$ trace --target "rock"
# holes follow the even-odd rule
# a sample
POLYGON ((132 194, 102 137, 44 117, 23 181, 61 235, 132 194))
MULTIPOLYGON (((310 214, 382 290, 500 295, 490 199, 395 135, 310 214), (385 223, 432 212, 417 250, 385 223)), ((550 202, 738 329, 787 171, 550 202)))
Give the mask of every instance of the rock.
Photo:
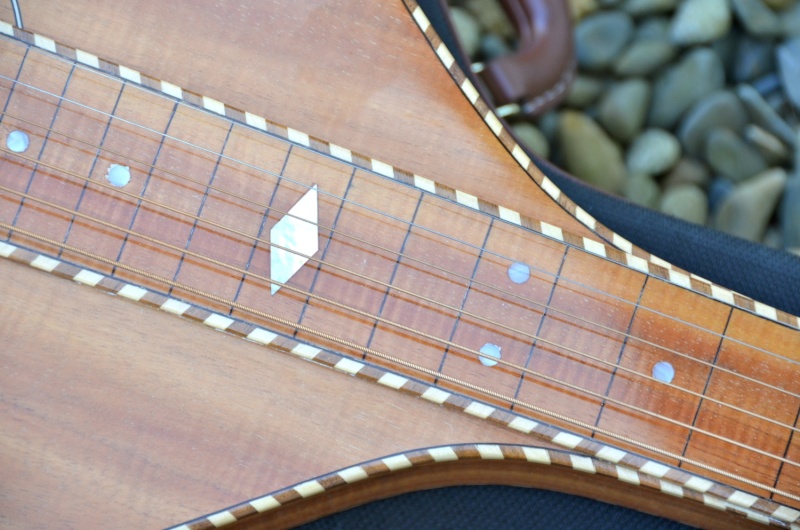
POLYGON ((560 144, 567 170, 576 176, 600 188, 613 193, 618 193, 623 187, 627 174, 622 158, 621 149, 607 135, 598 124, 584 114, 574 111, 564 111, 561 116, 559 135, 560 144))
POLYGON ((714 219, 714 226, 720 231, 752 241, 761 241, 770 218, 784 189, 787 178, 786 172, 781 168, 772 168, 757 175, 736 186, 732 192, 721 203, 714 219))
POLYGON ((495 33, 508 40, 515 38, 516 32, 505 12, 496 0, 467 0, 465 7, 477 20, 482 28, 489 33, 495 33))
POLYGON ((688 184, 672 187, 665 191, 661 199, 659 208, 662 212, 684 220, 693 223, 704 225, 708 216, 708 205, 706 196, 702 189, 694 185, 688 184))
POLYGON ((669 38, 671 22, 669 18, 657 16, 641 20, 638 24, 635 30, 635 39, 640 40, 647 40, 651 39, 669 42, 669 38))
POLYGON ((773 165, 780 165, 785 163, 789 160, 790 152, 780 140, 768 132, 754 124, 750 124, 745 127, 744 134, 744 138, 760 152, 768 164, 773 165))
POLYGON ((765 4, 770 8, 774 10, 778 10, 779 11, 784 9, 795 4, 796 0, 765 0, 765 4))
POLYGON ((601 70, 611 65, 631 38, 633 31, 633 23, 630 17, 623 12, 613 11, 608 11, 592 15, 582 20, 577 26, 575 32, 576 52, 579 65, 588 70, 601 70))
POLYGON ((560 117, 558 111, 552 110, 539 117, 536 123, 537 127, 544 135, 550 144, 558 144, 556 143, 560 121, 560 117))
POLYGON ((540 130, 530 123, 526 122, 519 122, 512 125, 512 129, 522 143, 526 146, 538 156, 545 159, 549 157, 549 145, 545 136, 540 130))
POLYGON ((647 129, 634 140, 627 153, 626 159, 628 171, 632 174, 660 175, 671 169, 679 160, 681 153, 680 142, 670 133, 661 129, 647 129))
POLYGON ((660 196, 660 190, 658 185, 650 175, 639 174, 630 176, 626 181, 623 192, 624 196, 635 203, 648 208, 655 208, 658 204, 660 196))
POLYGON ((800 1, 792 7, 781 13, 782 33, 786 38, 800 36, 800 1))
POLYGON ((795 133, 792 129, 761 96, 752 86, 746 85, 740 85, 737 89, 737 94, 744 105, 752 121, 767 131, 772 133, 782 141, 790 148, 794 148, 797 141, 795 133))
POLYGON ((734 187, 733 182, 726 178, 718 177, 713 179, 708 188, 708 202, 711 215, 715 215, 720 206, 733 191, 734 187))
POLYGON ((653 103, 650 111, 649 122, 652 126, 668 129, 673 127, 683 113, 696 101, 721 88, 724 84, 725 75, 723 65, 716 53, 708 48, 697 48, 685 55, 683 59, 656 79, 653 91, 653 103))
POLYGON ((655 39, 641 39, 633 41, 625 50, 614 64, 614 72, 620 76, 645 76, 655 71, 671 61, 677 55, 677 48, 668 41, 655 39))
POLYGON ((579 21, 588 15, 595 12, 599 7, 597 0, 569 0, 570 7, 574 22, 575 21, 579 21))
POLYGON ((797 166, 788 180, 786 186, 782 201, 780 216, 783 238, 784 248, 791 250, 795 250, 800 249, 800 166, 797 166))
POLYGON ((781 232, 777 227, 773 226, 769 226, 766 230, 761 242, 764 246, 778 250, 783 248, 783 238, 781 232))
POLYGON ((708 163, 712 168, 721 174, 735 181, 746 179, 766 169, 767 165, 760 153, 748 144, 737 134, 727 129, 715 129, 709 135, 707 140, 705 156, 708 163))
POLYGON ((622 9, 631 15, 636 17, 668 12, 673 11, 678 4, 678 0, 626 0, 622 5, 622 9))
POLYGON ((480 27, 477 20, 468 12, 464 8, 454 7, 450 9, 450 14, 453 24, 454 29, 465 52, 471 58, 475 57, 480 45, 480 27))
POLYGON ((710 173, 704 164, 692 158, 681 158, 678 162, 664 178, 663 183, 664 188, 682 184, 692 184, 704 188, 708 185, 710 178, 710 173))
POLYGON ((765 75, 756 80, 752 81, 752 85, 762 97, 767 97, 776 91, 781 88, 781 81, 778 76, 778 75, 773 72, 765 75))
POLYGON ((774 37, 781 33, 783 28, 779 17, 761 0, 731 0, 738 19, 744 28, 752 35, 764 37, 774 37))
POLYGON ((641 129, 644 123, 647 109, 650 99, 650 85, 642 79, 630 79, 613 85, 605 94, 598 105, 598 118, 601 123, 612 136, 619 141, 626 142, 632 139, 641 129))
POLYGON ((575 108, 583 108, 595 102, 602 92, 605 87, 605 81, 599 78, 580 74, 578 74, 570 85, 564 102, 569 106, 575 108))
POLYGON ((487 33, 480 39, 480 51, 484 61, 489 61, 495 58, 507 55, 511 53, 511 49, 504 39, 498 35, 493 33, 487 33))
POLYGON ((799 112, 800 110, 800 38, 796 38, 785 43, 778 48, 777 53, 777 60, 779 68, 780 76, 784 92, 789 100, 799 112))
POLYGON ((706 43, 716 40, 727 33, 731 25, 731 14, 727 0, 686 0, 680 4, 672 22, 671 31, 672 42, 682 45, 692 45, 706 43))
POLYGON ((747 113, 736 95, 729 91, 719 91, 706 96, 691 107, 682 120, 677 134, 686 152, 695 157, 699 157, 704 154, 707 136, 711 130, 718 128, 726 128, 738 133, 742 132, 747 122, 747 113))
POLYGON ((754 38, 746 35, 738 39, 736 54, 736 58, 732 63, 732 77, 734 81, 738 83, 750 81, 769 72, 774 70, 774 61, 773 46, 772 42, 754 38))

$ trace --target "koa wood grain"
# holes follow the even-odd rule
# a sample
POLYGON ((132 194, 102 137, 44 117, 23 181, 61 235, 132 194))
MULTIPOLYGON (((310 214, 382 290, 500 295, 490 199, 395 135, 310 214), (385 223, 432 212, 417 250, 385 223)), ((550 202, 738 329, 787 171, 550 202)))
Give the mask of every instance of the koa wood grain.
MULTIPOLYGON (((282 81, 295 87, 263 91, 263 76, 248 70, 233 89, 233 49, 219 44, 222 76, 209 75, 174 45, 157 61, 142 43, 174 23, 169 39, 191 34, 180 9, 164 11, 159 29, 59 31, 54 20, 74 20, 73 29, 90 22, 78 13, 33 2, 25 23, 51 37, 15 30, 0 42, 0 135, 23 129, 31 140, 24 154, 3 149, 0 161, 0 240, 3 326, 4 468, 17 478, 0 497, 6 521, 45 525, 53 514, 70 525, 171 524, 366 460, 432 445, 480 442, 556 447, 609 466, 611 479, 569 489, 570 478, 554 479, 553 487, 597 496, 612 483, 609 500, 635 506, 638 493, 626 484, 633 474, 653 490, 680 491, 689 501, 654 508, 649 490, 639 508, 704 524, 728 522, 700 512, 703 504, 784 527, 800 516, 797 448, 798 320, 672 268, 655 258, 627 253, 574 219, 531 181, 463 98, 403 3, 340 12, 348 3, 325 4, 333 20, 380 20, 364 32, 400 33, 395 45, 374 41, 399 70, 375 75, 373 88, 388 82, 377 110, 356 92, 341 96, 341 114, 295 108, 300 100, 332 105, 330 89, 300 82, 304 71, 290 69, 282 81), (318 188, 318 252, 273 296, 270 231, 313 185, 318 188), (500 174, 510 179, 510 207, 492 206, 500 174), (118 188, 105 177, 114 164, 130 168, 130 182, 118 188), (501 352, 498 364, 487 366, 479 352, 488 345, 501 352), (666 362, 675 373, 665 380, 653 368, 666 362), (459 184, 458 192, 433 181, 441 175, 459 184), (124 54, 150 78, 119 64, 124 54), (414 80, 419 67, 430 70, 431 81, 414 80), (475 149, 475 158, 451 158, 464 149, 475 149), (446 112, 430 107, 438 97, 448 102, 446 112), (379 159, 408 171, 388 173, 379 159), (372 112, 357 134, 358 114, 372 112), (263 128, 251 110, 270 117, 263 128), (209 328, 250 338, 257 346, 209 328), (407 97, 429 91, 415 106, 407 97)), ((287 7, 264 4, 254 22, 285 14, 287 27, 314 22, 287 7)), ((241 12, 224 10, 226 22, 207 41, 193 40, 201 58, 241 12)), ((352 56, 341 68, 363 84, 372 64, 352 56)), ((293 59, 337 80, 323 54, 313 61, 304 51, 293 59)), ((354 30, 327 28, 322 36, 340 51, 354 30)), ((291 52, 279 33, 262 42, 279 58, 291 52)), ((216 8, 197 9, 193 28, 207 25, 216 8)), ((96 22, 113 17, 98 6, 96 22)), ((502 473, 484 461, 488 478, 502 473)), ((256 52, 235 42, 244 57, 256 52)))

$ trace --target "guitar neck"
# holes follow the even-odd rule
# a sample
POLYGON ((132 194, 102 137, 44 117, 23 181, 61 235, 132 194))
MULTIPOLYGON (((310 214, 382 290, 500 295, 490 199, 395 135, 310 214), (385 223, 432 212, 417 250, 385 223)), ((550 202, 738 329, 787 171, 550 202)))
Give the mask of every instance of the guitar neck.
POLYGON ((205 307, 203 322, 220 330, 241 324, 249 337, 278 336, 335 353, 354 373, 369 365, 394 377, 398 387, 417 383, 434 401, 455 403, 481 417, 526 418, 529 433, 558 443, 557 436, 532 427, 542 421, 583 437, 568 438, 571 449, 597 456, 607 446, 631 452, 618 460, 639 468, 666 463, 674 480, 773 514, 777 503, 800 507, 794 441, 798 403, 796 320, 650 259, 619 251, 572 219, 539 190, 538 219, 419 176, 417 158, 408 170, 246 112, 153 77, 143 81, 138 69, 116 67, 124 79, 100 73, 14 41, 3 40, 3 131, 27 130, 31 145, 24 154, 3 153, 1 222, 6 248, 22 247, 131 286, 127 293, 140 300, 153 291, 163 309, 184 315, 205 307), (279 223, 289 223, 292 232, 312 224, 312 235, 276 244, 279 223), (316 186, 314 222, 292 208, 316 186), (278 252, 302 265, 279 277, 274 256, 278 252), (107 178, 113 166, 126 167, 131 180, 119 188, 107 178), (668 365, 674 375, 668 377, 654 367, 668 365), (318 248, 308 251, 302 244, 312 240, 318 248))

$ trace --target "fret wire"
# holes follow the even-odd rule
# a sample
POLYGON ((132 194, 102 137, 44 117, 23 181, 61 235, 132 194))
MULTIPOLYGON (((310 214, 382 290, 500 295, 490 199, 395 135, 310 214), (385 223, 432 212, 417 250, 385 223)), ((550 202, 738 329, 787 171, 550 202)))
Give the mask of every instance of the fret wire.
MULTIPOLYGON (((88 172, 89 176, 93 173, 101 153, 103 149, 103 145, 112 126, 113 114, 116 110, 119 104, 125 85, 121 83, 112 111, 112 117, 107 120, 102 138, 97 146, 94 146, 95 152, 91 166, 88 172)), ((89 181, 85 181, 76 204, 75 211, 79 210, 89 185, 89 181)), ((63 240, 65 244, 69 238, 70 233, 74 223, 75 217, 73 216, 66 230, 63 240)), ((88 141, 84 144, 92 145, 88 141)), ((62 257, 60 251, 58 257, 62 257)), ((54 120, 53 125, 56 125, 54 120)))
MULTIPOLYGON (((649 381, 660 382, 652 376, 642 373, 617 363, 612 362, 579 350, 562 345, 543 337, 520 330, 467 311, 463 311, 466 315, 491 325, 523 336, 535 341, 555 347, 576 355, 616 369, 620 369, 649 381)), ((279 245, 269 243, 259 238, 255 238, 235 229, 226 227, 191 214, 162 204, 158 202, 120 189, 99 181, 90 181, 95 184, 110 190, 135 198, 197 221, 202 221, 216 227, 246 238, 255 240, 256 244, 260 242, 297 255, 303 255, 296 251, 279 245)), ((347 269, 314 257, 308 257, 309 261, 330 267, 363 280, 373 282, 387 288, 444 308, 457 313, 462 312, 458 308, 423 295, 413 292, 347 269)), ((794 430, 798 429, 793 426, 785 425, 774 420, 740 408, 686 388, 673 386, 688 394, 715 402, 727 407, 764 420, 794 430)), ((736 376, 776 390, 783 390, 763 382, 728 369, 711 365, 713 368, 728 372, 736 376)), ((40 162, 39 164, 69 175, 81 180, 91 180, 66 170, 62 170, 51 164, 40 162)), ((24 159, 33 160, 28 157, 8 151, 0 147, 0 151, 4 151, 9 154, 14 154, 24 159)), ((19 192, 0 186, 6 192, 18 194, 19 192)), ((680 354, 696 362, 701 362, 686 354, 680 354)), ((488 358, 487 356, 476 351, 469 351, 475 353, 481 357, 488 358)), ((365 314, 361 316, 382 319, 373 315, 365 314)), ((626 337, 636 338, 622 332, 617 332, 626 337)), ((166 247, 167 243, 152 241, 166 247)), ((61 207, 51 204, 50 207, 62 209, 61 207)), ((584 319, 580 319, 590 324, 594 323, 584 319)), ((211 259, 196 255, 200 259, 211 259)), ((100 221, 91 217, 90 219, 100 223, 100 221)), ((124 229, 112 225, 112 228, 124 229)), ((444 339, 434 338, 433 340, 446 340, 444 339)), ((506 361, 499 360, 503 365, 506 361)), ((528 369, 520 368, 523 372, 528 369)), ((531 371, 527 373, 537 374, 531 371)))
MULTIPOLYGON (((130 272, 134 274, 190 292, 198 296, 245 311, 290 328, 295 328, 299 330, 352 349, 363 350, 367 353, 390 362, 470 389, 481 394, 512 403, 533 411, 620 441, 663 456, 674 459, 752 486, 798 501, 800 497, 703 463, 589 424, 537 406, 461 380, 438 371, 425 368, 415 364, 369 348, 365 348, 348 340, 339 338, 287 320, 178 282, 173 281, 126 264, 80 249, 34 233, 24 229, 15 229, 21 234, 65 249, 130 272)), ((789 464, 800 467, 800 463, 796 463, 734 441, 722 439, 723 441, 789 464)), ((670 419, 658 414, 644 413, 667 421, 670 419)), ((9 228, 8 223, 0 222, 0 227, 9 228)), ((699 428, 694 430, 702 432, 699 428)))
MULTIPOLYGON (((517 370, 522 374, 528 374, 591 396, 607 402, 613 403, 640 413, 658 418, 678 426, 707 435, 711 437, 800 467, 800 463, 796 464, 787 459, 744 445, 716 434, 624 402, 541 373, 511 362, 491 357, 477 350, 460 345, 450 340, 434 336, 384 318, 375 316, 368 313, 335 301, 289 285, 274 281, 266 277, 188 250, 131 230, 126 229, 79 212, 71 212, 76 215, 110 228, 122 231, 150 242, 170 249, 252 277, 270 284, 277 284, 286 289, 368 318, 374 318, 379 321, 407 332, 483 358, 491 359, 507 367, 517 370)), ((674 385, 675 388, 718 403, 750 416, 761 419, 793 431, 798 429, 760 415, 674 385)), ((69 209, 32 196, 28 196, 33 200, 62 211, 70 211, 69 209)), ((633 373, 656 382, 654 378, 633 372, 633 373)), ((567 348, 552 342, 546 341, 556 347, 567 348)), ((0 185, 0 190, 15 192, 13 191, 0 185)), ((74 247, 62 244, 63 248, 74 247)), ((299 323, 292 326, 299 329, 299 323)))
MULTIPOLYGON (((767 383, 723 367, 716 366, 711 362, 696 358, 684 353, 653 342, 643 338, 633 336, 625 332, 590 320, 574 314, 565 310, 558 309, 500 288, 474 279, 473 283, 485 288, 498 292, 499 294, 513 297, 518 300, 535 305, 546 311, 556 312, 585 323, 592 325, 609 332, 620 335, 626 340, 630 339, 645 345, 651 346, 668 353, 674 354, 690 361, 704 365, 714 369, 722 371, 752 382, 794 397, 800 398, 800 394, 796 394, 787 390, 767 383)), ((171 171, 135 159, 109 149, 107 151, 135 162, 166 173, 186 181, 191 182, 206 187, 211 190, 248 202, 261 208, 265 208, 268 213, 270 210, 274 213, 286 215, 297 219, 296 216, 285 211, 266 205, 264 205, 237 194, 216 188, 211 186, 207 186, 198 181, 171 171)), ((320 224, 319 227, 325 230, 329 230, 333 234, 338 234, 361 243, 365 244, 377 249, 397 255, 406 259, 414 261, 428 267, 464 280, 471 281, 468 277, 413 257, 405 255, 379 245, 345 233, 337 231, 332 228, 320 224)), ((670 319, 679 323, 686 324, 716 336, 721 340, 726 339, 732 342, 738 343, 770 355, 777 356, 773 353, 735 339, 730 338, 722 334, 711 331, 653 309, 644 307, 642 308, 653 313, 670 319)), ((555 279, 572 283, 609 297, 617 301, 636 306, 636 304, 602 291, 573 280, 549 273, 546 271, 532 267, 532 268, 555 279)), ((77 141, 87 143, 82 140, 58 131, 53 131, 58 134, 77 141)), ((43 127, 36 124, 14 116, 10 115, 9 116, 38 127, 43 127)), ((414 226, 424 229, 418 225, 390 217, 409 225, 410 228, 414 226)), ((488 251, 486 252, 506 260, 513 261, 509 258, 488 251)), ((532 338, 537 338, 527 333, 507 328, 532 338)), ((256 245, 259 242, 268 243, 262 239, 255 238, 256 245)), ((589 357, 602 363, 609 362, 597 358, 589 357)), ((363 276, 362 279, 383 283, 363 276)), ((245 237, 251 238, 253 236, 248 236, 242 233, 233 231, 245 237)), ((344 272, 354 274, 354 272, 339 268, 344 272)), ((292 253, 298 254, 295 250, 285 249, 292 253)), ((408 294, 418 297, 423 296, 406 292, 408 294)), ((457 241, 448 236, 443 236, 450 240, 457 241)), ((653 378, 637 372, 633 372, 646 377, 653 378)), ((114 191, 120 191, 120 190, 106 186, 114 191)), ((76 178, 86 178, 74 174, 76 178)), ((219 228, 234 231, 233 230, 218 226, 219 228)), ((476 318, 484 319, 475 315, 470 315, 476 318)), ((282 179, 287 178, 279 175, 278 178, 282 179)), ((505 327, 501 324, 493 323, 501 327, 505 327)), ((170 138, 165 133, 162 137, 170 138)), ((469 246, 473 246, 466 243, 458 242, 469 246)), ((577 352, 572 352, 581 355, 587 355, 577 352)), ((621 367, 616 364, 611 364, 615 367, 621 367)), ((792 361, 791 360, 781 357, 781 359, 792 361)), ((351 203, 357 206, 361 206, 356 203, 351 203)), ((567 245, 568 248, 576 248, 571 246, 567 245)), ((313 261, 317 258, 309 258, 313 261)), ((427 300, 436 303, 440 303, 431 300, 427 300)), ((545 338, 540 341, 546 342, 545 338)), ((339 198, 331 194, 328 195, 339 198)), ((335 267, 333 264, 328 265, 335 267)))
MULTIPOLYGON (((226 159, 262 173, 284 180, 305 188, 310 188, 310 185, 291 179, 282 175, 278 175, 273 172, 233 158, 225 155, 221 155, 226 159)), ((159 132, 149 128, 121 118, 117 118, 121 121, 155 134, 161 135, 165 137, 202 151, 208 152, 212 154, 218 154, 206 148, 164 133, 159 132)), ((729 340, 743 344, 768 355, 774 356, 791 363, 796 364, 800 364, 800 362, 780 356, 756 346, 745 343, 739 340, 723 337, 729 340)), ((652 311, 672 320, 680 322, 705 332, 711 333, 722 337, 720 334, 703 328, 693 323, 684 321, 672 316, 650 309, 652 311)), ((417 225, 418 228, 453 241, 481 250, 477 246, 461 241, 456 240, 452 237, 427 227, 417 225)), ((351 201, 347 201, 351 204, 390 219, 405 223, 406 221, 358 203, 351 201)), ((308 147, 301 145, 296 145, 300 148, 306 151, 314 153, 335 161, 340 162, 340 160, 330 155, 316 151, 308 147)), ((0 78, 4 78, 55 97, 59 97, 42 89, 17 81, 12 80, 1 74, 0 78)), ((101 114, 107 114, 102 111, 72 100, 66 100, 89 110, 101 114)), ((598 292, 594 287, 582 283, 576 280, 566 279, 571 283, 593 291, 598 292)), ((601 293, 627 305, 633 305, 632 303, 609 293, 602 293, 601 293)), ((324 190, 319 190, 320 194, 331 196, 337 200, 342 200, 342 198, 335 195, 324 190)), ((500 258, 506 260, 513 261, 506 257, 486 249, 486 253, 500 258)), ((582 252, 586 252, 584 250, 571 244, 566 241, 559 241, 559 243, 577 249, 582 252)), ((607 257, 592 254, 594 257, 620 265, 607 257)), ((549 276, 553 276, 552 273, 531 266, 531 268, 549 276)), ((636 271, 649 276, 654 276, 649 272, 645 273, 636 271)), ((162 95, 150 89, 145 89, 151 92, 163 96, 162 95)), ((539 234, 544 238, 553 239, 543 234, 539 234)), ((267 132, 266 135, 272 137, 276 136, 267 132)), ((374 174, 365 168, 364 170, 374 174)), ((279 137, 282 141, 287 141, 279 137)))
MULTIPOLYGON (((476 355, 482 358, 492 359, 505 366, 519 370, 521 374, 525 373, 548 379, 548 376, 501 359, 495 359, 475 350, 460 346, 449 340, 433 336, 388 320, 339 303, 272 280, 254 273, 156 239, 50 202, 0 185, 0 190, 25 197, 62 211, 79 216, 107 227, 125 232, 127 236, 132 235, 178 252, 184 255, 189 255, 272 284, 278 284, 290 290, 313 297, 341 308, 384 323, 398 327, 404 330, 476 355)), ((652 382, 661 383, 652 376, 624 366, 560 344, 537 335, 528 333, 478 315, 392 285, 347 269, 314 257, 308 259, 367 281, 373 282, 415 298, 482 321, 493 326, 522 335, 535 341, 559 348, 579 356, 626 372, 652 382)), ((671 387, 699 398, 714 402, 750 416, 758 418, 793 431, 797 428, 686 388, 675 385, 671 387)), ((176 213, 200 220, 204 220, 182 211, 169 208, 176 213)), ((612 398, 597 393, 595 397, 608 401, 618 402, 612 398)), ((298 253, 280 245, 272 244, 277 249, 298 253)), ((574 386, 556 379, 550 381, 570 387, 574 386)), ((116 191, 109 185, 94 181, 92 182, 116 191)), ((575 391, 590 392, 574 385, 575 391)), ((146 202, 158 203, 147 198, 146 202)), ((240 235, 248 236, 242 233, 234 232, 240 235)))

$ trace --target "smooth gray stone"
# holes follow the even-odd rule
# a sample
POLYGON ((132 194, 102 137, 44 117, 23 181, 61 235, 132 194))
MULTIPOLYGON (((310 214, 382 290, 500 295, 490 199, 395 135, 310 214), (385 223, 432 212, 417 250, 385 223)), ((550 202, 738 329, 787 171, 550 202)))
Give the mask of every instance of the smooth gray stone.
POLYGON ((679 5, 673 19, 670 33, 672 42, 682 45, 691 45, 708 43, 721 37, 727 33, 731 25, 731 13, 727 0, 686 0, 679 5))
POLYGON ((626 0, 622 5, 622 9, 631 15, 636 17, 669 12, 673 11, 678 4, 678 0, 626 0))
POLYGON ((635 138, 627 152, 626 160, 629 173, 634 174, 661 175, 675 166, 681 156, 681 149, 679 141, 670 132, 660 129, 648 129, 635 138))
POLYGON ((734 187, 733 191, 722 201, 714 217, 714 226, 720 231, 752 241, 760 241, 765 233, 768 223, 784 190, 787 179, 786 171, 781 168, 773 168, 756 175, 734 187))
POLYGON ((537 127, 544 135, 550 144, 556 143, 558 132, 560 125, 560 114, 555 110, 551 110, 539 117, 536 123, 537 127))
POLYGON ((586 75, 578 74, 569 87, 565 100, 566 105, 575 108, 583 108, 594 103, 604 90, 606 83, 603 79, 586 75))
POLYGON ((714 129, 708 136, 706 147, 705 158, 710 167, 719 173, 735 181, 740 181, 751 177, 767 168, 767 163, 758 151, 747 143, 737 134, 727 129, 714 129))
POLYGON ((639 20, 634 33, 635 39, 640 40, 645 40, 652 39, 656 40, 669 41, 669 37, 671 21, 669 18, 662 16, 655 16, 639 20))
POLYGON ((598 105, 598 118, 607 131, 616 139, 622 142, 629 142, 641 130, 645 120, 651 92, 650 86, 645 80, 636 78, 620 82, 612 86, 605 94, 598 105))
POLYGON ((586 17, 577 25, 575 32, 576 52, 579 65, 584 68, 595 71, 604 69, 611 65, 622 51, 630 39, 633 33, 633 22, 630 16, 622 12, 616 11, 606 11, 586 17))
POLYGON ((654 127, 669 129, 673 127, 685 111, 694 103, 709 94, 723 87, 725 80, 724 66, 718 56, 713 50, 706 48, 696 48, 684 56, 680 62, 670 68, 655 80, 653 92, 653 100, 648 121, 654 127))
POLYGON ((790 157, 790 153, 788 149, 780 140, 770 133, 758 126, 753 124, 749 124, 745 127, 744 134, 744 138, 760 152, 769 165, 781 165, 787 162, 790 157))
POLYGON ((736 14, 739 21, 749 34, 764 37, 773 37, 781 34, 783 27, 779 17, 761 0, 731 0, 736 14))
POLYGON ((574 175, 600 188, 616 194, 622 190, 627 176, 627 172, 622 157, 621 149, 604 131, 596 122, 587 116, 577 111, 564 111, 561 115, 559 134, 560 144, 566 169, 574 175))
POLYGON ((744 105, 752 121, 767 131, 772 133, 782 141, 790 148, 794 148, 797 141, 796 134, 792 129, 775 111, 752 86, 744 84, 737 87, 737 94, 744 105))
POLYGON ((780 212, 780 218, 784 248, 789 249, 800 249, 800 165, 797 165, 787 182, 782 201, 780 212))
POLYGON ((708 185, 710 180, 710 172, 704 164, 697 160, 685 157, 680 159, 668 174, 663 178, 663 185, 665 188, 682 184, 693 184, 705 189, 708 185))
POLYGON ((649 208, 656 208, 659 202, 661 192, 658 185, 651 176, 642 174, 632 175, 626 180, 623 192, 624 196, 631 201, 642 206, 649 208))
POLYGON ((800 36, 800 2, 796 2, 793 6, 781 13, 782 33, 786 38, 800 36))
POLYGON ((763 97, 767 97, 781 87, 781 81, 777 74, 772 72, 752 81, 752 85, 763 97))
POLYGON ((800 110, 800 38, 795 38, 778 47, 777 54, 778 69, 784 92, 789 100, 799 112, 800 110))
POLYGON ((733 191, 734 187, 734 183, 729 179, 722 177, 718 177, 713 179, 708 187, 708 198, 709 208, 711 215, 715 215, 720 206, 733 191))
POLYGON ((480 45, 481 29, 477 20, 469 12, 462 8, 456 7, 450 8, 450 14, 454 29, 462 46, 469 57, 472 58, 476 55, 480 45))
POLYGON ((666 190, 662 196, 659 207, 660 211, 666 214, 697 224, 705 225, 708 215, 708 201, 705 192, 697 186, 688 184, 671 187, 666 190))
POLYGON ((702 99, 692 106, 681 121, 677 134, 686 152, 695 157, 700 157, 705 153, 706 140, 709 132, 717 128, 726 128, 738 133, 742 132, 747 122, 748 117, 745 109, 737 96, 728 90, 715 92, 702 99))
POLYGON ((487 33, 480 39, 480 52, 482 55, 484 61, 489 61, 495 58, 507 55, 511 53, 511 49, 504 39, 498 35, 493 33, 487 33))
POLYGON ((643 76, 651 74, 674 59, 678 51, 676 46, 665 40, 651 39, 638 39, 629 45, 614 64, 614 73, 620 76, 643 76))
POLYGON ((481 28, 486 32, 497 34, 506 39, 510 40, 515 38, 516 33, 514 28, 504 10, 496 0, 466 0, 465 5, 466 9, 473 15, 478 22, 481 28))
POLYGON ((731 62, 733 67, 732 76, 733 80, 738 83, 750 81, 774 70, 774 46, 772 42, 767 41, 744 35, 739 38, 737 42, 736 58, 731 62))
POLYGON ((519 122, 512 125, 512 129, 522 143, 531 149, 534 153, 542 158, 549 158, 550 151, 547 139, 543 133, 536 127, 532 124, 527 122, 519 122))

